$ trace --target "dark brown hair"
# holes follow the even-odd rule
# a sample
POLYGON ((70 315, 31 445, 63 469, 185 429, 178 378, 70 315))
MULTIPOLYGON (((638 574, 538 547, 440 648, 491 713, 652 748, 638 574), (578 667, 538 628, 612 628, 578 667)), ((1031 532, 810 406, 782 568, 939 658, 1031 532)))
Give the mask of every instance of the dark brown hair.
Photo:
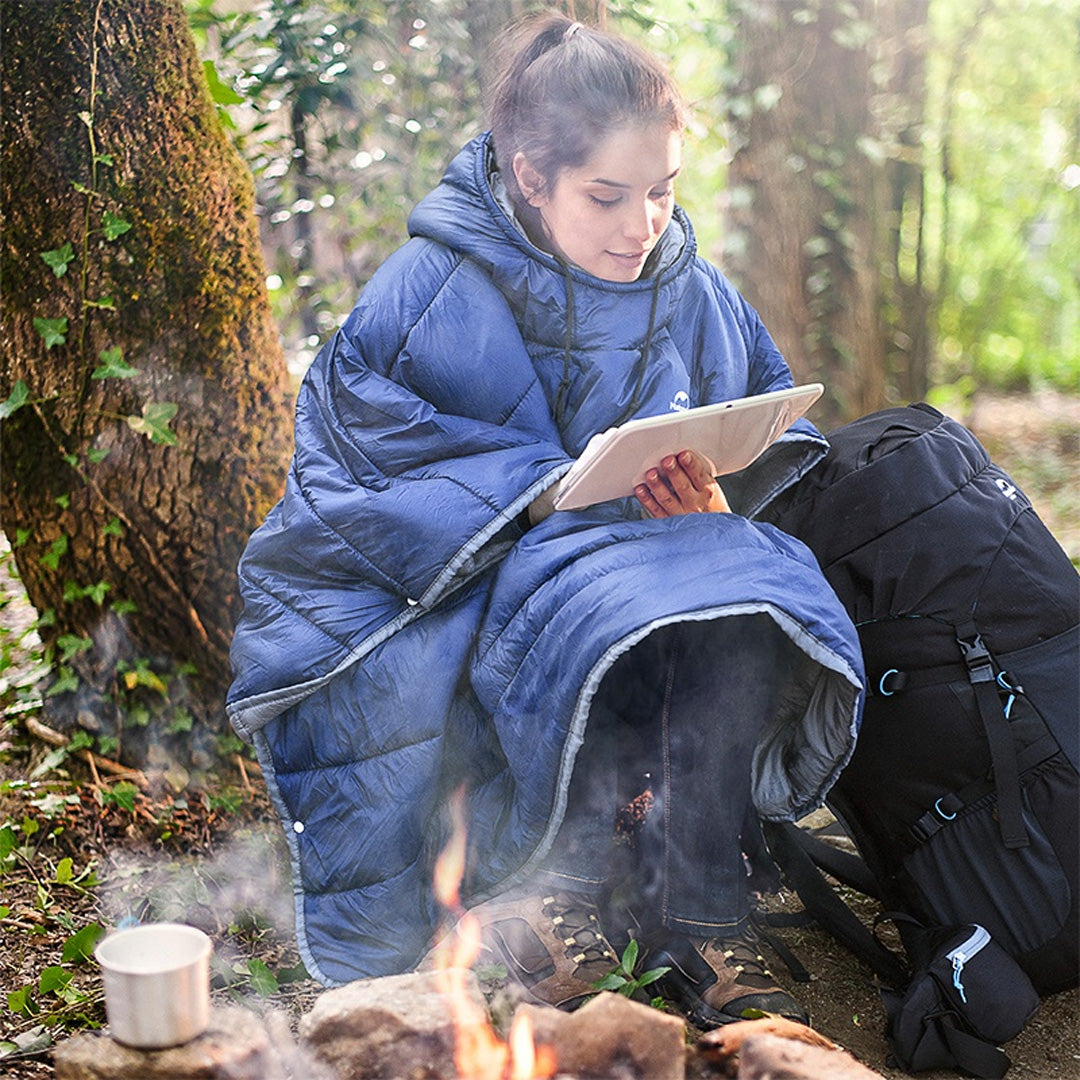
POLYGON ((582 166, 605 137, 631 123, 660 123, 680 131, 686 124, 686 112, 682 97, 672 79, 653 56, 619 36, 574 22, 560 14, 550 14, 522 22, 511 35, 509 59, 492 88, 490 123, 496 159, 509 192, 517 207, 525 204, 512 170, 513 157, 520 151, 549 187, 562 169, 582 166))

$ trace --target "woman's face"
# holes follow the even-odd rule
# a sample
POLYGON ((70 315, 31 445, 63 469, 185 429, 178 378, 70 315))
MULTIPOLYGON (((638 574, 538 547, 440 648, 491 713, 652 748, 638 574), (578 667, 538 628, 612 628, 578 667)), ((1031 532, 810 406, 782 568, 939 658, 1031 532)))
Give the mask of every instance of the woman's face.
POLYGON ((520 153, 513 162, 518 183, 530 204, 538 210, 547 242, 553 253, 597 277, 614 282, 632 282, 639 277, 649 254, 670 221, 674 206, 673 181, 680 169, 682 143, 680 133, 662 124, 623 127, 607 137, 584 166, 561 170, 551 188, 544 192, 539 177, 520 153))

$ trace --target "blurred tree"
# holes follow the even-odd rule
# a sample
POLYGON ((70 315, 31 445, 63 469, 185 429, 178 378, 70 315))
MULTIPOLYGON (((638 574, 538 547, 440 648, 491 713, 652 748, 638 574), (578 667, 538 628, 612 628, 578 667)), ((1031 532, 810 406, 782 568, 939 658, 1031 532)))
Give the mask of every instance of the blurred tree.
POLYGON ((186 733, 224 729, 223 694, 229 679, 227 651, 238 608, 236 565, 246 539, 281 493, 290 445, 291 412, 282 353, 269 312, 250 176, 220 129, 180 0, 4 0, 2 135, 3 211, 0 381, 2 522, 53 664, 49 712, 123 739, 129 761, 152 718, 198 758, 203 742, 186 733))
POLYGON ((244 105, 230 109, 238 124, 237 142, 255 174, 262 236, 272 270, 279 321, 297 371, 302 370, 320 341, 345 317, 370 274, 404 238, 407 212, 437 181, 456 148, 482 129, 482 94, 492 42, 509 21, 546 5, 537 0, 269 0, 223 15, 211 0, 188 0, 194 25, 205 35, 208 55, 219 66, 222 80, 239 94, 244 105))
POLYGON ((730 0, 729 9, 738 26, 732 40, 732 81, 728 105, 734 147, 730 173, 728 264, 750 302, 757 307, 800 382, 813 377, 826 383, 827 395, 815 409, 815 419, 828 426, 878 408, 885 399, 884 347, 879 305, 880 281, 878 266, 880 162, 872 147, 872 0, 852 0, 841 4, 779 0, 730 0))

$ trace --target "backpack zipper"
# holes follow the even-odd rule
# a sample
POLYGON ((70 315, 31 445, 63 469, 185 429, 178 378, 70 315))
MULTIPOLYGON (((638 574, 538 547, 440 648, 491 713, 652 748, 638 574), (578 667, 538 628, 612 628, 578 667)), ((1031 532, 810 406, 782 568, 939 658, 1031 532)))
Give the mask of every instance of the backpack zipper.
POLYGON ((979 924, 973 924, 974 932, 962 943, 947 953, 946 958, 951 964, 953 973, 953 985, 958 990, 962 1003, 967 1004, 966 994, 962 981, 962 975, 965 964, 970 960, 990 942, 991 936, 987 930, 979 924))

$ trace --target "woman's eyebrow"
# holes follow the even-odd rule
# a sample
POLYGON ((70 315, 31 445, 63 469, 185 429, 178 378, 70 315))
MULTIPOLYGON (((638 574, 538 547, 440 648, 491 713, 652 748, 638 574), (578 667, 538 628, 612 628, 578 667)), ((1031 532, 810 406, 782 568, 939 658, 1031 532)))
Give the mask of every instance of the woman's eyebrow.
MULTIPOLYGON (((586 182, 589 182, 622 189, 630 189, 632 185, 603 178, 596 177, 586 182)), ((656 183, 665 183, 675 178, 681 169, 677 168, 670 174, 656 183)))

